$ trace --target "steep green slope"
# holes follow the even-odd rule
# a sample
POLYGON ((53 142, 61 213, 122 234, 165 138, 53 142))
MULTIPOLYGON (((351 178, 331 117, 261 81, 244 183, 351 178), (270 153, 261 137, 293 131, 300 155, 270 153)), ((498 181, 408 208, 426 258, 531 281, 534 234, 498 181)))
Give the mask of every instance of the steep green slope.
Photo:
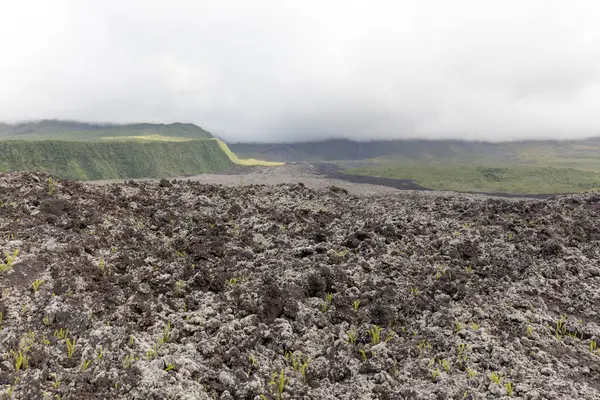
POLYGON ((95 142, 46 140, 41 141, 27 140, 0 141, 0 171, 41 171, 63 178, 84 180, 149 177, 154 178, 187 175, 223 171, 234 164, 215 140, 196 140, 183 142, 171 141, 140 142, 130 141, 113 141, 95 142))

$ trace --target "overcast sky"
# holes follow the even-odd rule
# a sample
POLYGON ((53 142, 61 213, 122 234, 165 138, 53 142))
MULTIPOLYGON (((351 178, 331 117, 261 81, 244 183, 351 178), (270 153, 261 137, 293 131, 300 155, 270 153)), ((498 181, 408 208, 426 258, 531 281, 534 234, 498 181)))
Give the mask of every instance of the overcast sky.
POLYGON ((301 140, 335 136, 352 138, 455 137, 494 140, 542 137, 572 138, 600 134, 600 5, 599 1, 507 0, 359 0, 192 0, 188 1, 116 0, 1 0, 0 9, 0 121, 49 118, 121 122, 193 122, 232 141, 301 140))

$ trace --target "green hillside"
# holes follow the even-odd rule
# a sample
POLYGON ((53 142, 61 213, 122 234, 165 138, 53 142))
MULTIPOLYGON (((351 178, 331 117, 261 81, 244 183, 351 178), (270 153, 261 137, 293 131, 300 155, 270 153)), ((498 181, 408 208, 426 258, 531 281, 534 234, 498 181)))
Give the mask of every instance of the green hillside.
POLYGON ((146 142, 134 141, 85 141, 33 140, 9 140, 0 142, 0 171, 39 171, 49 173, 60 178, 86 180, 147 177, 152 178, 169 177, 223 171, 231 167, 233 163, 215 140, 165 141, 146 142))
POLYGON ((73 121, 43 120, 32 122, 26 122, 15 124, 0 124, 0 140, 18 139, 23 140, 58 140, 81 141, 101 141, 109 139, 121 139, 126 140, 130 139, 151 140, 194 140, 212 138, 212 134, 193 124, 174 123, 170 124, 156 124, 144 123, 119 125, 115 124, 95 124, 73 121))
POLYGON ((222 142, 203 129, 193 124, 176 123, 168 124, 155 124, 145 123, 118 125, 114 124, 95 124, 75 121, 43 120, 13 124, 0 123, 0 171, 43 171, 62 178, 86 180, 126 178, 159 178, 224 171, 236 164, 245 165, 279 165, 283 163, 261 161, 256 159, 240 159, 222 142))
POLYGON ((351 167, 344 169, 346 173, 351 174, 400 179, 410 179, 421 186, 437 190, 461 191, 491 193, 530 194, 541 194, 574 193, 592 191, 600 189, 600 173, 572 168, 542 167, 536 167, 521 165, 469 165, 428 163, 406 163, 392 162, 390 163, 379 163, 369 166, 351 167))

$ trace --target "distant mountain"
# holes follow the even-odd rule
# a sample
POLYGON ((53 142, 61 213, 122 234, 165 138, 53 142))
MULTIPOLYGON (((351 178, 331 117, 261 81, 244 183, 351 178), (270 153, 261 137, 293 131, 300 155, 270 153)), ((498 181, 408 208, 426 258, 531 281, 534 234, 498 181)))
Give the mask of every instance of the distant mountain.
POLYGON ((535 163, 540 161, 559 160, 578 160, 587 159, 600 160, 600 137, 591 139, 562 141, 552 140, 537 140, 513 142, 493 142, 454 140, 380 140, 360 142, 344 139, 334 139, 311 142, 289 143, 230 143, 229 148, 241 157, 252 157, 265 160, 289 162, 355 161, 366 160, 397 161, 428 161, 461 162, 535 163))
POLYGON ((59 140, 85 140, 101 140, 115 138, 140 138, 146 136, 158 136, 168 138, 203 139, 213 137, 210 133, 193 124, 180 123, 162 124, 143 123, 129 124, 91 123, 75 121, 53 120, 42 120, 38 121, 23 122, 12 124, 0 123, 0 139, 59 140))

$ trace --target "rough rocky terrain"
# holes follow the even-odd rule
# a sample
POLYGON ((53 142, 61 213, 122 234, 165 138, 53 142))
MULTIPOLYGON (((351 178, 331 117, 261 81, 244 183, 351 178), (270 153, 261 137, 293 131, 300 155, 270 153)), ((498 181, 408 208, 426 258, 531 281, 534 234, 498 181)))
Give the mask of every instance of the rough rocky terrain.
MULTIPOLYGON (((444 194, 449 192, 432 191, 414 184, 409 184, 409 180, 390 179, 360 176, 355 182, 351 179, 358 176, 343 175, 338 173, 336 168, 325 164, 292 163, 281 166, 236 166, 220 173, 195 175, 191 176, 175 177, 176 179, 191 180, 207 184, 213 184, 230 186, 259 185, 272 185, 302 183, 310 188, 320 190, 332 186, 336 186, 356 195, 368 195, 386 193, 396 193, 399 189, 407 193, 417 191, 434 195, 444 194)), ((118 180, 96 180, 89 183, 98 184, 123 183, 123 179, 118 180)), ((140 182, 158 182, 158 179, 136 179, 140 182)))
POLYGON ((400 192, 358 196, 336 186, 314 190, 300 184, 220 186, 191 181, 136 182, 101 185, 55 181, 41 174, 0 174, 0 249, 4 256, 0 268, 0 399, 492 399, 600 399, 600 353, 595 343, 600 340, 600 193, 559 197, 544 200, 507 200, 460 195, 400 192))

